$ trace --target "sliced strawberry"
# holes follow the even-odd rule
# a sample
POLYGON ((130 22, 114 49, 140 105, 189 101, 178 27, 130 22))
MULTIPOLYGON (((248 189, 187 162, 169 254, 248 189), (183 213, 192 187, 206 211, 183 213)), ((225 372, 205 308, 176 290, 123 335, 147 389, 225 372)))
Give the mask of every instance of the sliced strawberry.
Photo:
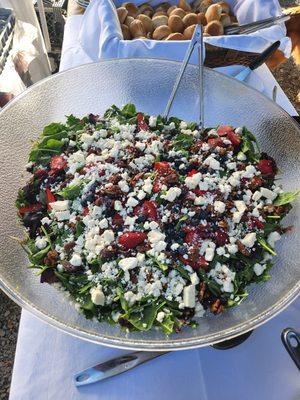
POLYGON ((47 170, 43 169, 39 169, 35 171, 34 174, 37 178, 42 178, 42 177, 47 175, 47 170))
POLYGON ((152 190, 154 193, 158 193, 161 189, 162 188, 162 184, 161 179, 157 177, 157 178, 154 179, 153 184, 152 190))
POLYGON ((52 208, 50 204, 51 203, 56 201, 56 197, 54 195, 51 191, 50 188, 46 188, 45 190, 46 194, 46 201, 48 210, 51 210, 52 208))
POLYGON ((113 217, 112 220, 112 224, 115 226, 122 226, 124 221, 123 220, 122 216, 120 214, 116 213, 113 217))
POLYGON ((223 125, 225 126, 219 126, 217 130, 218 135, 221 136, 226 136, 229 132, 233 132, 233 128, 231 126, 227 126, 223 125))
POLYGON ((253 230, 252 229, 256 228, 260 229, 264 229, 264 223, 261 221, 256 217, 251 217, 248 222, 247 224, 249 228, 249 229, 253 230))
POLYGON ((215 238, 216 242, 218 246, 224 246, 227 242, 228 244, 229 239, 228 235, 225 231, 221 230, 219 230, 214 233, 215 238))
POLYGON ((203 196, 209 191, 206 191, 198 189, 194 189, 193 192, 194 193, 198 196, 203 196))
POLYGON ((18 212, 22 215, 26 213, 32 213, 36 212, 41 211, 44 207, 42 203, 34 203, 36 204, 32 204, 19 208, 18 212))
POLYGON ((124 247, 127 249, 131 249, 134 248, 145 241, 147 237, 147 236, 144 232, 140 232, 134 231, 136 232, 131 232, 123 233, 119 238, 119 243, 124 247))
POLYGON ((240 136, 239 136, 232 131, 227 133, 227 139, 231 142, 234 147, 236 147, 240 145, 241 141, 241 140, 240 136))
POLYGON ((89 214, 89 208, 88 207, 84 207, 83 210, 83 216, 85 216, 89 214))
POLYGON ((276 172, 276 167, 274 161, 271 159, 263 159, 258 162, 257 167, 261 172, 264 175, 274 175, 276 172))
POLYGON ((161 175, 166 175, 170 173, 171 169, 170 165, 169 163, 165 161, 160 161, 162 162, 155 162, 154 165, 154 170, 158 172, 160 176, 161 175))
POLYGON ((184 241, 188 244, 191 245, 191 244, 195 244, 199 243, 200 239, 199 235, 198 234, 196 231, 191 231, 187 233, 186 233, 184 241))
POLYGON ((138 113, 137 116, 137 126, 139 131, 149 131, 149 128, 146 122, 145 123, 144 115, 142 113, 138 113))
POLYGON ((144 201, 144 203, 142 205, 136 206, 134 210, 134 214, 135 216, 142 215, 148 219, 152 220, 157 221, 158 216, 157 215, 157 205, 155 201, 144 201))
POLYGON ((225 147, 225 145, 223 141, 220 137, 216 138, 209 138, 208 140, 208 144, 212 147, 225 147))
POLYGON ((60 156, 59 155, 52 157, 52 158, 50 162, 50 167, 52 172, 54 173, 66 168, 67 164, 67 162, 63 156, 60 156))
POLYGON ((198 173, 199 172, 195 169, 193 169, 187 173, 188 178, 189 177, 192 177, 194 175, 198 173))

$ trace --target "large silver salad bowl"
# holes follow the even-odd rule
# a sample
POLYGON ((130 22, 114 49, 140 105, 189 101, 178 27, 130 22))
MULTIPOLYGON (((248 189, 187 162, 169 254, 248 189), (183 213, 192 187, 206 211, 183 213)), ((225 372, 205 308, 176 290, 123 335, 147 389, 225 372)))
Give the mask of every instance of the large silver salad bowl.
MULTIPOLYGON (((17 191, 26 181, 25 166, 32 141, 37 138, 43 127, 51 122, 64 120, 64 116, 71 113, 77 116, 83 116, 89 113, 100 114, 113 104, 120 106, 132 101, 141 110, 153 115, 162 113, 180 67, 179 63, 161 60, 136 59, 132 60, 114 60, 83 66, 51 77, 34 86, 8 105, 0 114, 0 155, 1 159, 0 180, 1 261, 0 266, 0 287, 17 303, 45 321, 68 333, 89 341, 122 348, 148 350, 175 350, 204 346, 240 335, 267 321, 281 311, 298 295, 300 287, 300 203, 296 201, 293 210, 286 219, 286 225, 294 224, 294 231, 284 236, 278 247, 278 255, 272 272, 272 279, 264 284, 251 286, 249 297, 239 306, 229 310, 219 316, 211 315, 201 319, 197 329, 185 329, 180 333, 167 337, 155 330, 144 333, 127 333, 116 327, 87 320, 74 309, 59 291, 47 284, 41 284, 31 269, 27 269, 28 261, 21 248, 10 236, 23 236, 23 231, 17 222, 14 204, 17 191)), ((221 124, 245 125, 257 136, 262 148, 275 158, 280 170, 284 190, 300 188, 300 130, 290 117, 280 108, 258 92, 236 81, 211 70, 205 70, 205 96, 206 126, 221 124)), ((199 107, 198 101, 197 68, 189 65, 178 91, 171 114, 187 120, 197 120, 199 107)))

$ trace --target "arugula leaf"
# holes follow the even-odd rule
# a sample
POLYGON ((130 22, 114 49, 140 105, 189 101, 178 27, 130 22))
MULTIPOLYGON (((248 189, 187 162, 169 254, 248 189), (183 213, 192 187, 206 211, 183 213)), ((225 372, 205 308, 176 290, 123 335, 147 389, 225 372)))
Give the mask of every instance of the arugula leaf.
POLYGON ((23 206, 27 203, 26 200, 25 194, 23 190, 24 189, 19 189, 18 191, 17 198, 15 204, 18 209, 23 206))
POLYGON ((267 242, 264 238, 260 237, 257 240, 263 248, 271 254, 275 256, 277 255, 275 251, 267 242))
POLYGON ((197 129, 198 127, 197 123, 193 122, 189 122, 191 123, 188 123, 187 128, 188 129, 193 131, 197 129))
POLYGON ((189 218, 188 215, 185 215, 179 219, 175 226, 175 230, 177 230, 177 232, 180 228, 181 224, 189 218))
POLYGON ((296 198, 300 193, 300 189, 292 192, 290 192, 280 193, 275 200, 273 204, 277 206, 280 206, 288 204, 294 201, 296 198))
POLYGON ((82 183, 78 184, 76 184, 70 185, 64 188, 62 189, 64 190, 59 191, 57 194, 61 196, 65 199, 69 200, 73 200, 77 198, 80 194, 81 193, 82 183))
POLYGON ((49 244, 48 246, 32 255, 29 257, 30 261, 35 265, 38 265, 40 261, 44 260, 43 259, 47 254, 51 248, 51 247, 49 244))

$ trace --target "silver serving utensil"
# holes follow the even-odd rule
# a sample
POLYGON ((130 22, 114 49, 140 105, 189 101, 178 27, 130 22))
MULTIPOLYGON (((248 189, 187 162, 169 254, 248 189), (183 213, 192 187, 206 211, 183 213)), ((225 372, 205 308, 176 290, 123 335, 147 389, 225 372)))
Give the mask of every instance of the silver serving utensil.
POLYGON ((97 382, 120 374, 136 367, 144 363, 167 353, 169 352, 133 352, 128 354, 117 357, 94 366, 86 369, 74 375, 74 380, 75 386, 82 386, 97 382))
POLYGON ((201 129, 204 125, 204 105, 203 96, 204 98, 203 89, 203 35, 203 29, 202 25, 196 25, 195 29, 182 63, 179 73, 177 77, 163 115, 167 119, 171 108, 176 94, 183 75, 185 71, 191 56, 195 47, 198 46, 199 75, 199 84, 200 88, 199 97, 200 106, 199 115, 199 125, 201 129))
POLYGON ((227 35, 234 35, 247 34, 252 33, 260 29, 264 29, 279 23, 287 22, 290 18, 290 16, 285 14, 280 16, 276 17, 269 18, 262 20, 238 26, 229 26, 224 28, 224 34, 227 35))

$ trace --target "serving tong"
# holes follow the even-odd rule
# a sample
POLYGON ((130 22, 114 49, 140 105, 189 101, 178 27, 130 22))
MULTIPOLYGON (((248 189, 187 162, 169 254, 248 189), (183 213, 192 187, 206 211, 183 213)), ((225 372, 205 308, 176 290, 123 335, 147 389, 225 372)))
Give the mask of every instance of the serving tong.
POLYGON ((224 28, 224 34, 227 35, 244 35, 252 33, 258 30, 267 28, 279 23, 282 23, 287 21, 291 18, 290 17, 289 15, 282 14, 284 15, 269 18, 238 26, 232 25, 225 27, 224 28))
POLYGON ((163 116, 166 118, 168 118, 172 105, 181 81, 184 73, 189 62, 191 55, 196 47, 198 51, 198 69, 199 91, 199 129, 203 131, 204 123, 204 92, 203 79, 204 67, 203 69, 204 61, 204 57, 203 50, 204 52, 203 35, 203 29, 202 25, 196 25, 193 35, 191 39, 183 60, 179 73, 176 79, 170 96, 167 103, 163 116))
MULTIPOLYGON (((154 352, 156 351, 147 352, 139 351, 120 356, 107 361, 88 368, 74 375, 74 384, 77 386, 82 386, 97 382, 108 378, 123 373, 144 363, 167 353, 169 352, 154 352)), ((204 56, 203 52, 204 48, 203 39, 203 28, 201 25, 197 25, 183 60, 180 70, 176 79, 170 96, 167 103, 163 116, 168 119, 168 117, 182 78, 194 49, 197 48, 198 52, 198 69, 199 91, 199 130, 203 130, 204 126, 204 95, 203 76, 204 70, 203 66, 204 62, 204 56)))

